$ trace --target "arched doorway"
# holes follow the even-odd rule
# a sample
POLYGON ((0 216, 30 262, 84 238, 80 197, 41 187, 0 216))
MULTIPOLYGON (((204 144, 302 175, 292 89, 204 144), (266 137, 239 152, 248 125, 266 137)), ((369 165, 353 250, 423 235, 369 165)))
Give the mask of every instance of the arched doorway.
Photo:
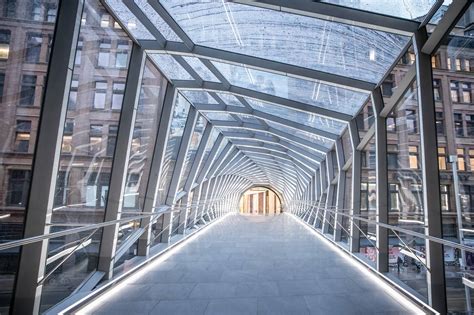
POLYGON ((239 212, 242 214, 255 215, 273 215, 281 213, 281 201, 278 195, 272 190, 265 187, 253 187, 246 191, 242 196, 240 200, 240 208, 239 212))

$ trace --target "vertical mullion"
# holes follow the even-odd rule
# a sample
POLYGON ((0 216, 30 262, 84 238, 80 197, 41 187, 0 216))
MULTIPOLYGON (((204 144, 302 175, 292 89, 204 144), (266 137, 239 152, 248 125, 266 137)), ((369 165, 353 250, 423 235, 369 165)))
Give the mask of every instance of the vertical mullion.
MULTIPOLYGON (((120 219, 123 202, 123 196, 130 153, 130 147, 133 136, 133 132, 142 78, 146 56, 144 50, 136 44, 133 44, 123 101, 119 124, 116 144, 110 178, 110 187, 108 193, 104 219, 106 222, 120 219)), ((102 233, 99 253, 98 270, 105 272, 105 279, 112 277, 114 263, 114 259, 118 234, 119 223, 104 228, 102 233)))
MULTIPOLYGON (((437 137, 435 119, 435 106, 433 92, 432 72, 431 63, 431 55, 423 53, 421 50, 428 37, 426 27, 415 33, 414 40, 418 89, 418 103, 420 131, 420 142, 422 162, 423 196, 423 200, 425 220, 425 233, 430 236, 439 238, 443 238, 442 223, 442 218, 440 197, 439 172, 437 149, 437 137)), ((445 278, 443 245, 432 241, 426 240, 426 262, 429 269, 427 273, 428 295, 428 302, 434 309, 442 314, 447 313, 447 308, 445 278)))
POLYGON ((213 126, 209 123, 207 123, 201 141, 191 168, 188 177, 184 186, 184 191, 189 192, 195 180, 204 156, 205 151, 213 129, 213 126))
MULTIPOLYGON (((376 161, 376 221, 380 223, 388 224, 388 181, 387 158, 387 137, 386 118, 381 116, 380 114, 384 106, 383 98, 381 88, 379 87, 372 92, 372 101, 375 111, 375 139, 376 161)), ((377 254, 376 267, 379 272, 388 272, 388 230, 378 225, 376 227, 376 234, 377 254)))
POLYGON ((343 208, 346 183, 346 171, 343 170, 344 161, 344 157, 342 141, 341 139, 337 139, 335 143, 337 162, 338 171, 337 192, 336 203, 335 208, 336 214, 335 212, 334 227, 334 240, 337 242, 341 241, 341 236, 342 222, 343 216, 337 213, 340 212, 344 212, 343 208))
MULTIPOLYGON (((62 139, 67 110, 70 85, 73 72, 76 49, 80 28, 80 23, 84 4, 84 0, 61 0, 59 5, 53 43, 46 81, 43 100, 39 122, 32 172, 31 183, 24 227, 24 238, 42 235, 49 232, 48 224, 51 218, 54 200, 55 185, 58 172, 62 139)), ((40 242, 29 244, 22 247, 19 261, 11 314, 39 314, 42 285, 38 285, 38 279, 44 276, 48 245, 48 239, 40 242)))
MULTIPOLYGON (((172 85, 168 83, 165 94, 164 102, 156 139, 153 156, 151 161, 149 181, 146 190, 143 211, 145 213, 155 212, 155 206, 158 191, 159 179, 161 178, 162 166, 165 154, 166 144, 173 113, 174 102, 176 95, 176 90, 172 85)), ((151 241, 151 222, 155 220, 157 217, 141 219, 140 228, 146 228, 146 230, 139 239, 138 246, 137 255, 141 256, 145 256, 148 254, 151 241)))
MULTIPOLYGON (((361 152, 357 148, 360 142, 360 139, 355 119, 349 122, 349 131, 351 140, 352 154, 352 172, 351 179, 352 183, 351 188, 351 207, 350 214, 353 216, 360 216, 361 196, 361 152)), ((350 237, 349 244, 350 252, 355 253, 359 252, 360 244, 360 232, 358 227, 360 223, 355 219, 350 219, 350 237)))

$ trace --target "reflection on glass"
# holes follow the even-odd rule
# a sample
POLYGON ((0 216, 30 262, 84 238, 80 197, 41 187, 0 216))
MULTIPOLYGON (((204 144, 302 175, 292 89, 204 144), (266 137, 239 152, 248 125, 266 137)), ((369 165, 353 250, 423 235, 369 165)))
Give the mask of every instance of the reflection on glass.
MULTIPOLYGON (((0 197, 0 243, 22 238, 25 213, 25 209, 28 199, 32 162, 35 149, 38 124, 41 113, 42 100, 49 60, 49 50, 54 31, 57 6, 57 0, 41 0, 35 1, 36 7, 42 9, 36 19, 32 19, 33 7, 27 6, 28 1, 22 0, 12 4, 2 0, 3 14, 0 18, 0 170, 0 179, 2 190, 0 197), (49 7, 48 13, 43 9, 49 7)), ((10 302, 17 267, 19 247, 0 252, 0 313, 8 315, 10 302)))
POLYGON ((180 26, 196 44, 291 64, 377 83, 396 59, 409 39, 408 37, 356 26, 329 21, 295 14, 234 3, 215 1, 207 1, 163 0, 162 4, 180 26), (373 60, 369 59, 371 48, 375 53, 373 60))
MULTIPOLYGON (((143 211, 143 206, 145 199, 145 194, 148 181, 155 141, 159 124, 159 120, 167 82, 151 61, 147 59, 145 65, 137 111, 130 150, 130 154, 124 193, 122 211, 126 213, 121 216, 123 218, 134 215, 127 213, 134 212, 143 211)), ((140 227, 140 220, 122 224, 119 228, 117 243, 117 248, 140 227)), ((126 254, 119 260, 114 263, 116 267, 126 260, 134 256, 136 247, 136 243, 128 249, 126 254)))
POLYGON ((164 54, 166 53, 160 54, 154 53, 149 55, 163 72, 168 79, 173 80, 193 80, 192 76, 180 65, 172 55, 164 54))
MULTIPOLYGON (((125 83, 128 67, 116 67, 113 61, 122 50, 124 45, 130 50, 131 42, 122 29, 110 28, 105 34, 99 24, 106 11, 100 4, 92 1, 86 1, 83 16, 84 21, 79 34, 79 40, 83 49, 73 71, 73 83, 75 87, 69 96, 73 98, 69 103, 66 115, 67 119, 64 130, 66 139, 62 147, 55 193, 51 233, 79 225, 103 222, 109 186, 110 175, 117 134, 122 98, 113 96, 117 91, 114 85, 125 83), (106 40, 108 44, 108 53, 111 59, 109 64, 99 64, 98 55, 101 49, 100 44, 106 40)), ((42 299, 42 309, 49 307, 72 292, 97 266, 100 232, 92 236, 91 241, 68 259, 69 263, 63 265, 50 277, 44 283, 42 299)), ((74 248, 82 235, 73 235, 62 238, 52 239, 48 247, 48 258, 53 257, 60 252, 74 248)), ((55 267, 61 260, 46 265, 46 272, 55 267)))
POLYGON ((180 178, 178 188, 178 193, 183 189, 190 172, 193 163, 194 163, 197 151, 199 147, 203 133, 207 123, 203 116, 200 115, 196 123, 191 139, 188 149, 185 161, 180 178))
POLYGON ((216 67, 232 85, 300 102, 323 108, 354 115, 360 108, 367 98, 368 94, 363 92, 355 91, 332 85, 319 81, 312 81, 283 75, 247 67, 241 64, 232 64, 215 61, 211 61, 216 67))

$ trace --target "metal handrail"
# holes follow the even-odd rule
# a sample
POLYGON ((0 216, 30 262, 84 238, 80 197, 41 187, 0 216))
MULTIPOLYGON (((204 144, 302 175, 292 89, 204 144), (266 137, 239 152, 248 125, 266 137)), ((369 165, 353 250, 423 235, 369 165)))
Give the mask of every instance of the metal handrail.
POLYGON ((102 222, 78 227, 65 230, 26 238, 8 242, 4 243, 0 243, 0 251, 4 250, 34 243, 39 242, 44 240, 56 238, 72 234, 98 229, 116 224, 129 222, 156 216, 161 216, 162 214, 176 212, 181 211, 182 209, 198 207, 204 204, 211 204, 225 199, 221 198, 219 199, 214 199, 196 203, 189 206, 181 207, 167 206, 163 206, 155 207, 153 208, 170 209, 169 210, 152 213, 143 214, 120 219, 102 222))
MULTIPOLYGON (((384 228, 417 237, 444 245, 473 253, 474 253, 474 247, 472 247, 450 241, 432 236, 398 227, 388 224, 383 223, 373 220, 337 211, 328 208, 324 208, 318 207, 322 210, 325 210, 335 214, 341 215, 349 218, 353 220, 357 220, 377 225, 384 228)), ((304 204, 310 206, 314 206, 314 204, 304 200, 295 200, 292 202, 304 204)))

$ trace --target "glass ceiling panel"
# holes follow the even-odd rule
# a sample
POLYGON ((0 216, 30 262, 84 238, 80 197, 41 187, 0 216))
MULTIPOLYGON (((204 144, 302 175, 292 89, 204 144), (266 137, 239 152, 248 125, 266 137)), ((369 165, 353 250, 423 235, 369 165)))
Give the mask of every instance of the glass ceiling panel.
POLYGON ((242 107, 244 107, 240 101, 233 95, 229 93, 217 92, 216 91, 217 96, 222 99, 223 102, 227 105, 242 107))
POLYGON ((328 118, 311 113, 297 110, 283 106, 272 103, 265 102, 249 98, 245 98, 246 100, 253 109, 257 110, 295 122, 302 124, 318 129, 327 131, 336 134, 341 134, 344 129, 346 124, 342 122, 328 118))
POLYGON ((220 82, 214 74, 204 65, 200 59, 195 57, 189 56, 183 56, 184 60, 193 68, 204 81, 219 82, 220 82))
POLYGON ((407 19, 420 21, 427 14, 431 8, 437 1, 435 0, 376 0, 378 1, 370 0, 320 0, 323 2, 339 5, 371 12, 383 14, 407 19))
POLYGON ((350 90, 340 87, 323 83, 320 81, 313 81, 290 77, 270 72, 253 69, 245 66, 213 61, 212 62, 217 68, 231 84, 236 86, 304 103, 318 107, 332 110, 352 115, 356 114, 362 106, 368 97, 368 93, 350 90))
POLYGON ((122 23, 135 39, 155 40, 155 38, 138 20, 123 3, 122 0, 105 0, 108 6, 116 15, 122 23))
POLYGON ((208 92, 200 90, 182 90, 181 93, 184 94, 186 98, 194 104, 215 104, 217 105, 218 103, 208 92))
POLYGON ((244 114, 233 114, 235 115, 241 119, 244 123, 249 123, 261 125, 260 121, 253 116, 244 114))
MULTIPOLYGON (((368 81, 378 83, 394 61, 408 41, 409 37, 374 30, 290 13, 222 1, 160 0, 163 5, 193 41, 197 44, 295 65, 368 81)), ((365 0, 376 6, 378 2, 371 0, 365 0)))
POLYGON ((158 54, 148 54, 155 62, 155 63, 169 80, 194 80, 191 76, 172 56, 168 54, 158 54))
POLYGON ((183 42, 177 35, 161 17, 151 6, 148 2, 148 0, 133 0, 141 10, 153 24, 163 36, 166 40, 170 41, 183 42))
POLYGON ((219 120, 220 121, 231 121, 235 122, 235 120, 230 114, 221 112, 204 112, 203 114, 211 121, 219 120))
POLYGON ((333 146, 333 141, 316 135, 311 133, 300 130, 286 126, 276 123, 268 121, 267 124, 271 127, 282 132, 284 132, 290 135, 292 135, 296 136, 301 139, 309 141, 315 144, 318 144, 325 147, 329 149, 333 146))

